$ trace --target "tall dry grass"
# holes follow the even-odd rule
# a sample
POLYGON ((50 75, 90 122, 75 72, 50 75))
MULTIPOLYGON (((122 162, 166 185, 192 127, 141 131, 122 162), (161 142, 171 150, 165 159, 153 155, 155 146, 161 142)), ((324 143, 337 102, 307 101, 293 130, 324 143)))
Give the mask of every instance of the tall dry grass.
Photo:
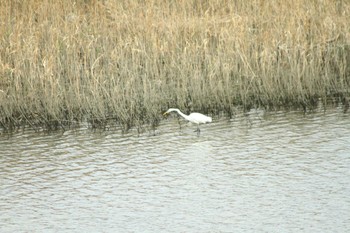
POLYGON ((321 0, 269 1, 259 0, 251 1, 237 0, 215 1, 181 0, 177 1, 161 0, 146 1, 92 0, 63 1, 41 0, 27 0, 23 1, 1 0, 0 9, 0 126, 9 130, 22 125, 51 129, 64 128, 86 120, 96 127, 105 127, 109 121, 116 121, 126 130, 132 126, 157 125, 161 119, 161 112, 170 107, 178 107, 185 111, 194 110, 213 113, 223 111, 230 114, 238 104, 247 109, 252 107, 295 106, 310 107, 320 100, 325 101, 330 97, 342 97, 348 100, 350 81, 350 2, 345 0, 321 0))

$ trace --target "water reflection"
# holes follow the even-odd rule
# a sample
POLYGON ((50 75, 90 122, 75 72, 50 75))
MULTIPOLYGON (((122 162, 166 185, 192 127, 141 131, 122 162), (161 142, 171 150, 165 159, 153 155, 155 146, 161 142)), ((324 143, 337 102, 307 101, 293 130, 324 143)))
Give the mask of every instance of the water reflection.
POLYGON ((338 109, 304 115, 298 112, 281 112, 267 113, 256 111, 230 119, 215 119, 212 124, 201 127, 201 136, 197 137, 193 127, 182 122, 181 129, 176 119, 170 118, 164 121, 154 135, 146 133, 139 136, 134 132, 123 135, 118 131, 95 133, 84 129, 47 135, 29 132, 15 134, 11 137, 0 138, 0 178, 1 182, 0 217, 0 232, 30 232, 61 231, 76 232, 80 230, 98 232, 228 232, 271 231, 293 232, 298 231, 329 232, 350 230, 350 188, 348 184, 350 176, 350 118, 338 109))

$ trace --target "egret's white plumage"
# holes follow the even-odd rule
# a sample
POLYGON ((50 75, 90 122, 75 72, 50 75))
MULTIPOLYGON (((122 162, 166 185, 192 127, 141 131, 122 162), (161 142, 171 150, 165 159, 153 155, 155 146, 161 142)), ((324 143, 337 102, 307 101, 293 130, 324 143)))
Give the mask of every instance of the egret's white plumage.
POLYGON ((189 121, 193 123, 197 124, 197 130, 198 134, 200 132, 199 125, 199 124, 203 124, 212 122, 212 118, 204 115, 200 113, 192 113, 189 115, 187 115, 181 112, 179 109, 175 108, 171 108, 167 110, 163 115, 165 115, 169 113, 174 111, 176 112, 184 118, 189 121))

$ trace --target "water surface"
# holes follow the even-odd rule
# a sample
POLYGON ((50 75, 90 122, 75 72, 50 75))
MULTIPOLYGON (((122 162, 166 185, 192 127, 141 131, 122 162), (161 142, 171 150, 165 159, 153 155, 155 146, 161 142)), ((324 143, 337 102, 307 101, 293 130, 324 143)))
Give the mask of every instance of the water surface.
POLYGON ((48 134, 28 131, 0 136, 0 232, 286 232, 350 232, 350 117, 339 109, 306 114, 298 112, 273 112, 253 111, 247 114, 238 115, 231 119, 213 117, 213 123, 201 127, 201 135, 197 137, 194 126, 173 118, 165 119, 155 132, 145 133, 138 136, 134 131, 124 134, 119 131, 92 132, 89 128, 48 134))

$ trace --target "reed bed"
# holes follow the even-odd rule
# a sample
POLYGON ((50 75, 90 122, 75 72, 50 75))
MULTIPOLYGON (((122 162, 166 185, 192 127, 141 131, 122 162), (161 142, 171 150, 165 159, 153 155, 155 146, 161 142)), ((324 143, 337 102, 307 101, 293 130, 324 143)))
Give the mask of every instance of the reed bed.
POLYGON ((311 108, 320 101, 325 102, 330 99, 348 104, 350 80, 350 2, 345 0, 319 0, 271 1, 257 0, 253 1, 235 0, 216 1, 180 0, 176 1, 166 0, 137 1, 113 0, 80 0, 74 1, 28 0, 22 1, 2 0, 0 7, 0 127, 8 131, 25 125, 51 130, 75 126, 87 120, 92 127, 103 128, 114 122, 125 130, 135 126, 139 128, 146 126, 156 127, 162 119, 162 113, 169 107, 177 107, 187 112, 195 110, 211 114, 222 112, 233 114, 238 105, 247 110, 251 108, 301 107, 305 109, 311 108))

